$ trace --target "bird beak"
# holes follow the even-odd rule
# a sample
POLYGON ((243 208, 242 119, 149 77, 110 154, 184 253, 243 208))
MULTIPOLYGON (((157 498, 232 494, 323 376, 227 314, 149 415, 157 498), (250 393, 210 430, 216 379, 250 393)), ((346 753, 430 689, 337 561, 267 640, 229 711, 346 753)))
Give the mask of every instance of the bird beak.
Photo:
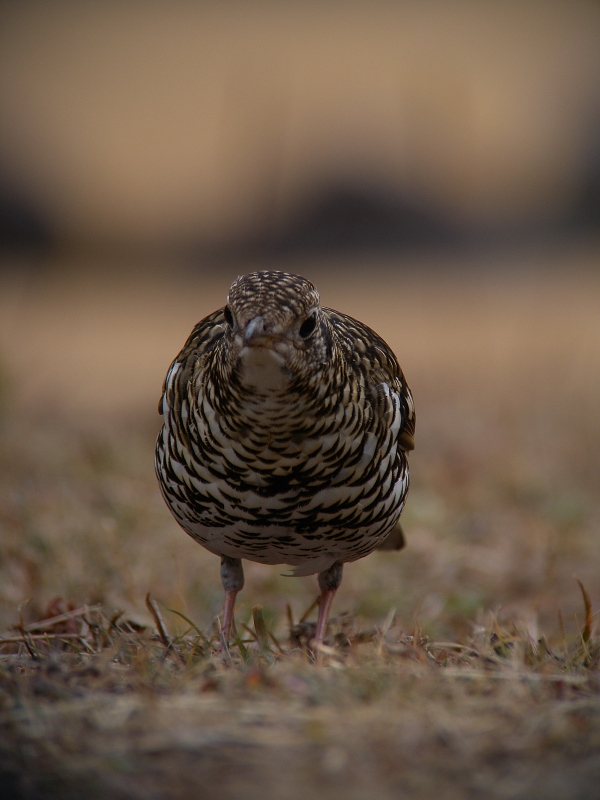
MULTIPOLYGON (((261 338, 265 336, 265 327, 263 318, 259 315, 250 320, 246 326, 243 335, 243 340, 245 345, 252 344, 254 340, 261 338)), ((254 342, 258 344, 260 342, 254 342)))
POLYGON ((284 341, 286 337, 279 333, 275 333, 267 328, 263 317, 259 315, 251 319, 247 324, 243 333, 243 345, 247 347, 261 347, 269 349, 276 349, 276 345, 284 341))
POLYGON ((245 327, 243 335, 243 342, 244 346, 253 347, 261 347, 269 349, 275 349, 276 343, 282 341, 282 337, 267 330, 265 324, 263 317, 259 315, 250 320, 245 327))

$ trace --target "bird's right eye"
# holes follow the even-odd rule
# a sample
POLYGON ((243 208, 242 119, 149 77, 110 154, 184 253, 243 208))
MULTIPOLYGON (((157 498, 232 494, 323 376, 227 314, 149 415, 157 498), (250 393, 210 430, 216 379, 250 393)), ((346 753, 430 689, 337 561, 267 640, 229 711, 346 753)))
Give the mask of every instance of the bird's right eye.
POLYGON ((229 327, 233 328, 234 323, 233 316, 229 306, 225 306, 224 311, 224 318, 229 327))
POLYGON ((300 328, 299 331, 301 338, 306 339, 313 333, 316 327, 317 320, 317 316, 314 311, 303 323, 300 328))

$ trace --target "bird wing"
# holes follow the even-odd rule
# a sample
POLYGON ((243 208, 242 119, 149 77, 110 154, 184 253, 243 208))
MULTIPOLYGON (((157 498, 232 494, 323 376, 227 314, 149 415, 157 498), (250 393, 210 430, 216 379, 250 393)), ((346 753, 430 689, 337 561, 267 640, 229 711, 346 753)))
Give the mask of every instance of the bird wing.
POLYGON ((223 309, 219 309, 198 323, 192 331, 183 347, 172 363, 164 379, 158 410, 160 414, 165 414, 165 406, 170 407, 181 404, 182 400, 187 397, 187 393, 190 382, 196 369, 200 367, 208 354, 223 336, 225 322, 223 313, 223 309))
POLYGON ((415 414, 413 398, 403 373, 392 350, 380 336, 365 324, 353 318, 331 309, 324 310, 345 353, 348 364, 361 375, 371 396, 372 404, 375 414, 383 418, 388 425, 392 424, 396 416, 400 411, 400 423, 397 433, 397 440, 399 447, 406 451, 414 450, 415 414))

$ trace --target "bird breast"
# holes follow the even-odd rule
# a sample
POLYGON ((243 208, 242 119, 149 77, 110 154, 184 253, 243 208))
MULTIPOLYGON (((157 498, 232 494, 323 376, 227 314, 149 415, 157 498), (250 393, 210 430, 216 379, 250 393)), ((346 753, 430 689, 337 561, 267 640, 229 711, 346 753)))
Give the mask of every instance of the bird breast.
MULTIPOLYGON (((223 470, 230 475, 230 483, 237 488, 263 487, 273 483, 284 495, 293 490, 308 495, 333 483, 340 485, 359 479, 365 472, 369 472, 374 458, 386 460, 395 456, 396 446, 388 446, 377 452, 377 438, 372 431, 365 430, 360 406, 338 404, 325 415, 318 417, 297 396, 295 404, 274 392, 254 397, 218 413, 207 395, 202 396, 195 411, 193 427, 199 442, 211 442, 210 450, 218 449, 223 470)), ((204 480, 209 480, 214 467, 211 459, 198 452, 199 458, 195 465, 196 472, 204 480)))

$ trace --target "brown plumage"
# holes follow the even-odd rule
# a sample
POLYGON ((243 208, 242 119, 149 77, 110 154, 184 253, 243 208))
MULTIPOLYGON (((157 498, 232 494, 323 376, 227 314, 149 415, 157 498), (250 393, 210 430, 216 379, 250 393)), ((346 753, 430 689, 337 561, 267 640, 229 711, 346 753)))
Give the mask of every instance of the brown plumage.
POLYGON ((156 472, 166 504, 185 531, 212 553, 220 556, 225 599, 222 629, 226 641, 229 635, 236 595, 243 586, 242 559, 293 566, 292 576, 317 574, 321 593, 316 636, 317 645, 323 642, 332 600, 341 582, 343 563, 360 559, 376 549, 398 549, 404 542, 398 522, 410 481, 406 454, 413 446, 415 418, 412 396, 393 352, 374 331, 351 317, 321 306, 316 288, 302 276, 266 270, 242 276, 231 287, 226 306, 198 323, 166 374, 159 409, 165 419, 156 446, 156 472))

